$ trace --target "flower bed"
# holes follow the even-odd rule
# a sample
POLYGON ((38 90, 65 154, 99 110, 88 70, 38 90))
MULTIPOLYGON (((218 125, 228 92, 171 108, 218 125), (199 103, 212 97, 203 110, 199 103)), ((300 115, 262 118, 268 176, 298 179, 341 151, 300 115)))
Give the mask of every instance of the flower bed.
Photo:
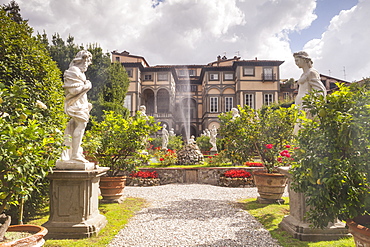
POLYGON ((160 180, 156 171, 151 171, 153 172, 147 171, 137 171, 139 172, 135 172, 131 173, 129 177, 127 178, 126 183, 127 186, 156 186, 160 185, 160 180))
POLYGON ((219 184, 220 186, 229 187, 250 187, 254 186, 254 184, 252 176, 250 172, 244 170, 238 169, 227 170, 221 177, 220 175, 219 184))

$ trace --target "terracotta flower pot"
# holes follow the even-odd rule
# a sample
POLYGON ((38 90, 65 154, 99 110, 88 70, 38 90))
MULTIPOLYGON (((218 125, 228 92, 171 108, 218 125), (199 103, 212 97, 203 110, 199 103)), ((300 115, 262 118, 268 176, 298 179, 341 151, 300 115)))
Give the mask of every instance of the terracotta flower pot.
POLYGON ((123 192, 125 185, 126 180, 126 176, 121 176, 119 177, 102 177, 101 176, 99 185, 101 193, 103 200, 105 200, 113 202, 120 202, 123 196, 123 192))
POLYGON ((23 246, 32 247, 36 247, 42 246, 45 242, 44 238, 48 231, 47 229, 41 226, 26 224, 24 225, 13 225, 8 228, 7 232, 27 232, 33 234, 33 235, 19 239, 8 242, 0 243, 0 247, 25 247, 23 246))
POLYGON ((260 194, 261 199, 271 200, 271 202, 281 199, 282 196, 285 190, 285 189, 287 182, 287 178, 284 174, 276 173, 270 173, 259 171, 254 171, 253 174, 255 186, 257 187, 259 195, 260 194))
POLYGON ((349 219, 346 221, 347 225, 349 228, 349 232, 353 235, 355 243, 357 247, 370 247, 370 228, 369 228, 363 225, 365 225, 370 224, 370 215, 366 215, 362 216, 359 216, 353 219, 349 219))

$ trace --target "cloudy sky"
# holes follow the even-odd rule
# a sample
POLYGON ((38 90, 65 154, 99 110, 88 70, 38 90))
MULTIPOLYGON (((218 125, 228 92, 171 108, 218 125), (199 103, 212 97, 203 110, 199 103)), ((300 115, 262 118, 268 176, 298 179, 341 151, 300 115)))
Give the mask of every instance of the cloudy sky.
MULTIPOLYGON (((70 33, 78 44, 98 43, 105 51, 128 51, 132 54, 144 56, 150 65, 179 64, 206 64, 215 60, 218 55, 225 55, 229 58, 238 55, 247 60, 256 58, 286 61, 281 67, 281 78, 299 78, 301 70, 295 66, 292 53, 301 50, 308 51, 314 62, 314 66, 320 73, 351 81, 359 80, 370 75, 370 0, 215 0, 16 0, 20 7, 23 18, 27 19, 35 31, 46 32, 50 38, 52 34, 59 33, 65 40, 70 33)), ((11 0, 0 0, 0 4, 7 4, 11 0)))

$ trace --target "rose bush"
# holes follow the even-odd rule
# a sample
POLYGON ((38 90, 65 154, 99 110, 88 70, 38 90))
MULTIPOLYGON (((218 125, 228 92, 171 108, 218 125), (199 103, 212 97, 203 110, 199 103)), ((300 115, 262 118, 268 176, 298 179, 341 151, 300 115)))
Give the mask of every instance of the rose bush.
POLYGON ((231 178, 247 178, 251 177, 251 173, 241 169, 234 169, 226 171, 223 175, 226 177, 231 178))

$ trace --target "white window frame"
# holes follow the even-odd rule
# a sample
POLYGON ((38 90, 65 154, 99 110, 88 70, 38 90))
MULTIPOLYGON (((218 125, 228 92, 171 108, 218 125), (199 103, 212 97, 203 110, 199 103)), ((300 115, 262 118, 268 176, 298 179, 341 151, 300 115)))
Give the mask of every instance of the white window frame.
POLYGON ((196 70, 195 69, 191 69, 188 71, 189 75, 190 76, 196 76, 196 70))
POLYGON ((254 101, 255 95, 252 93, 247 93, 243 96, 245 96, 245 105, 247 105, 251 108, 254 109, 255 107, 254 101))
POLYGON ((286 100, 290 100, 291 96, 290 98, 290 93, 288 92, 283 92, 283 99, 286 100))
POLYGON ((243 76, 254 76, 255 74, 255 67, 243 67, 243 76))
POLYGON ((212 81, 218 81, 219 79, 219 74, 217 73, 210 73, 209 76, 209 80, 212 81))
POLYGON ((159 73, 157 74, 158 78, 158 81, 168 81, 168 73, 164 72, 163 73, 159 73))
POLYGON ((225 112, 227 112, 231 111, 231 110, 233 107, 233 97, 225 97, 225 112))
POLYGON ((265 105, 269 106, 274 103, 274 94, 272 93, 265 93, 263 97, 264 97, 264 103, 263 101, 264 105, 265 105))
POLYGON ((125 97, 123 106, 125 107, 130 111, 132 111, 132 95, 128 94, 125 96, 125 97))
POLYGON ((133 69, 126 69, 126 70, 128 77, 132 78, 133 76, 133 69))
POLYGON ((210 97, 210 111, 211 113, 215 113, 218 112, 218 97, 210 97))
POLYGON ((152 74, 144 74, 144 81, 152 81, 153 79, 153 78, 152 74))
POLYGON ((225 72, 224 75, 224 80, 226 81, 227 80, 231 80, 229 81, 234 80, 234 74, 230 72, 225 72))
POLYGON ((263 68, 263 79, 266 80, 271 81, 275 78, 272 77, 274 77, 273 68, 271 67, 267 67, 263 68))

